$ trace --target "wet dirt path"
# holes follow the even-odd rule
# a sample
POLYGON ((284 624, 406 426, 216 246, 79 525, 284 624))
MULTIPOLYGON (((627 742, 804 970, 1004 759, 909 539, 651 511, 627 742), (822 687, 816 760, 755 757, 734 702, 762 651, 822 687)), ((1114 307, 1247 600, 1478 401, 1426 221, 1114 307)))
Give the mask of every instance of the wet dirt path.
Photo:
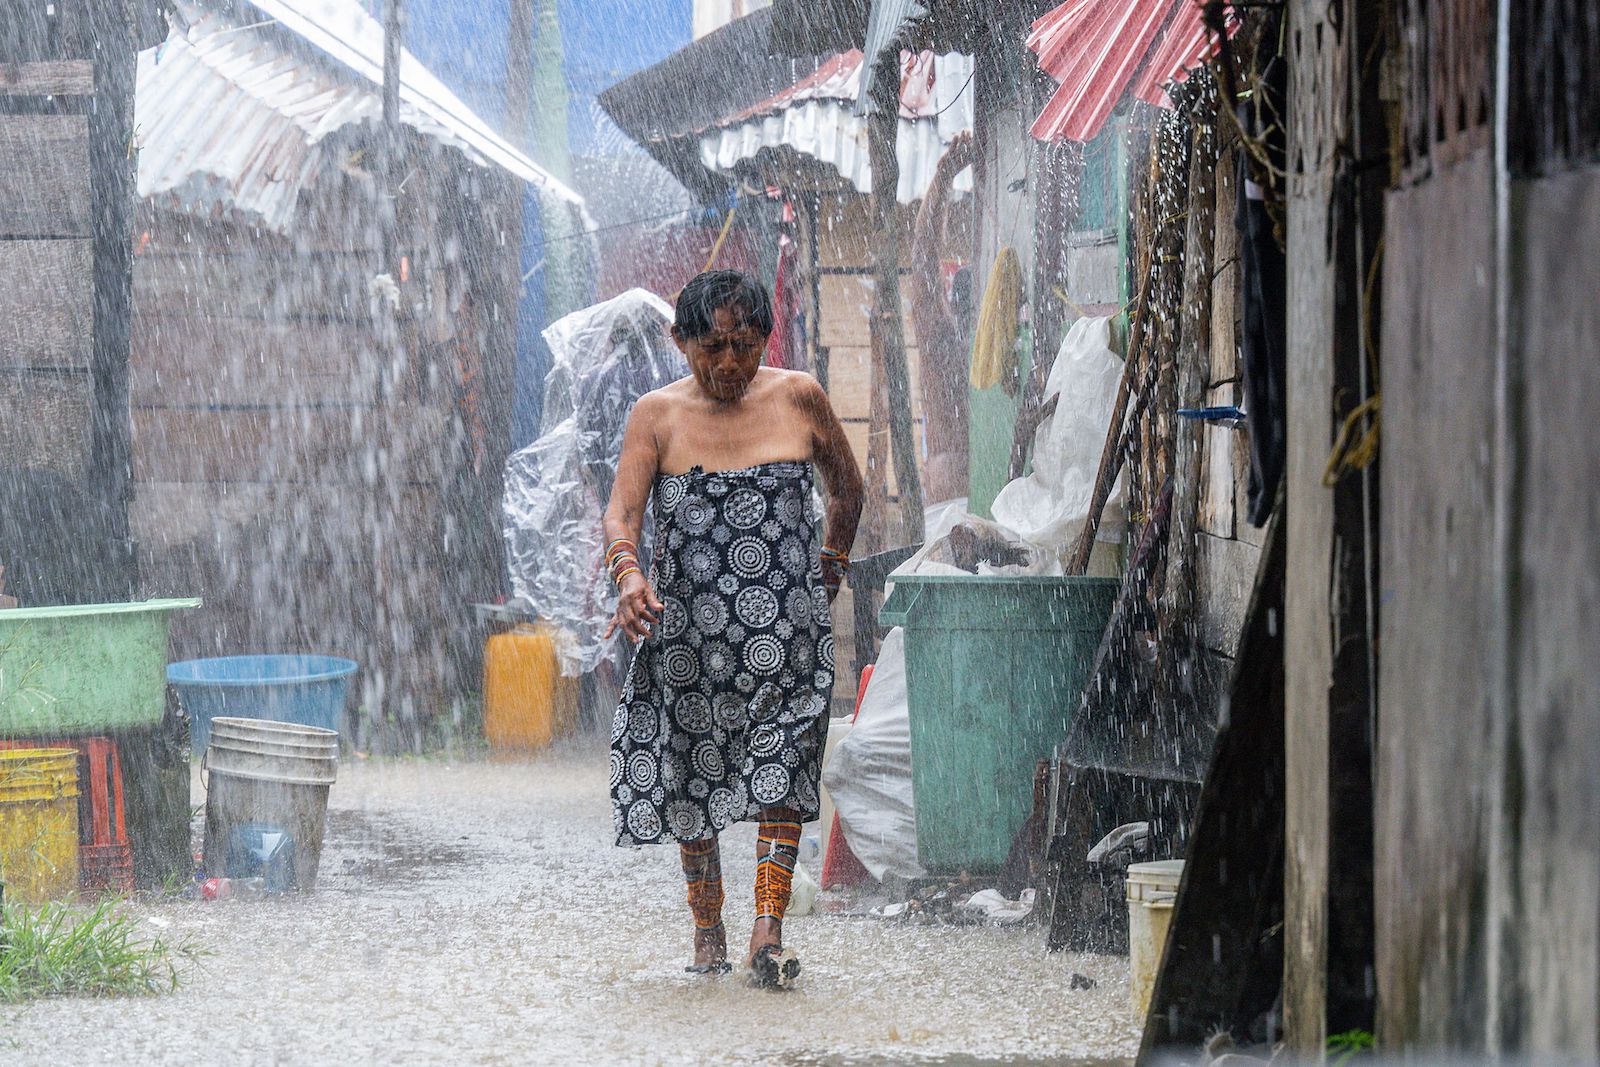
MULTIPOLYGON (((748 988, 738 974, 712 980, 685 975, 690 931, 675 849, 624 850, 612 847, 602 746, 586 741, 528 763, 500 764, 415 760, 345 764, 333 793, 318 893, 294 899, 210 902, 157 897, 129 905, 154 935, 189 939, 207 953, 175 994, 132 1000, 60 999, 0 1009, 0 1062, 96 1064, 571 1063, 705 1064, 1072 1063, 1116 1060, 1134 1053, 1138 1035, 1127 1017, 1125 960, 1042 952, 1039 929, 910 925, 820 912, 785 924, 807 967, 796 992, 774 993, 748 988), (1097 979, 1091 991, 1068 988, 1074 971, 1097 979)), ((748 938, 755 830, 745 825, 724 838, 730 942, 748 938)))

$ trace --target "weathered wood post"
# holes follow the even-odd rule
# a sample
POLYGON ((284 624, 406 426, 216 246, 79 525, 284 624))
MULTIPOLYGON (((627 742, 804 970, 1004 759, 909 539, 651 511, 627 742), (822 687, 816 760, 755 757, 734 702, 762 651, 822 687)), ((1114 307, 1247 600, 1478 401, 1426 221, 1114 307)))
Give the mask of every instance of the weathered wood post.
MULTIPOLYGON (((899 275, 900 237, 896 205, 899 171, 896 145, 900 95, 900 48, 893 43, 874 59, 876 66, 871 92, 872 109, 869 118, 869 152, 872 174, 874 298, 871 332, 874 401, 880 393, 887 406, 897 489, 901 507, 903 543, 917 543, 923 539, 923 507, 911 409, 909 376, 903 338, 899 275)), ((869 477, 886 478, 886 472, 869 472, 869 477)))

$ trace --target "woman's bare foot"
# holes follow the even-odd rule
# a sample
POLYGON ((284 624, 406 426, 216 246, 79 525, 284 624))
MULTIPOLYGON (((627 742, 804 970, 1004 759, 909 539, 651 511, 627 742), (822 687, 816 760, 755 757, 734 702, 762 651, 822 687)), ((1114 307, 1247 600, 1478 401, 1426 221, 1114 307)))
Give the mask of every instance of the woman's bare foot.
POLYGON ((750 955, 747 962, 751 982, 758 987, 772 989, 789 989, 800 972, 800 962, 795 952, 781 946, 781 920, 770 918, 757 919, 752 935, 750 955))
POLYGON ((782 928, 780 918, 762 917, 754 921, 746 963, 747 968, 754 961, 758 952, 767 945, 777 946, 781 944, 782 928))
POLYGON ((692 973, 709 974, 718 974, 727 973, 732 967, 727 961, 726 931, 722 924, 706 929, 696 929, 694 937, 694 962, 687 970, 692 973))

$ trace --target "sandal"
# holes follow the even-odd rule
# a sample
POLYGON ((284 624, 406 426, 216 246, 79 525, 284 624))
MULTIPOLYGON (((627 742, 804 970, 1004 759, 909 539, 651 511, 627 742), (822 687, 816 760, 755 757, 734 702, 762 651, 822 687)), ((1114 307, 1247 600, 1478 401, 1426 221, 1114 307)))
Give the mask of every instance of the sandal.
MULTIPOLYGON (((699 975, 724 975, 730 973, 733 965, 725 959, 708 963, 692 963, 684 968, 687 973, 699 975)), ((722 931, 725 943, 725 931, 720 923, 716 926, 708 928, 704 931, 697 931, 697 938, 700 933, 708 934, 718 931, 722 931)), ((724 947, 724 955, 727 949, 724 947)))
POLYGON ((801 970, 800 960, 794 951, 775 944, 761 946, 750 962, 750 982, 759 988, 778 989, 790 989, 801 970))

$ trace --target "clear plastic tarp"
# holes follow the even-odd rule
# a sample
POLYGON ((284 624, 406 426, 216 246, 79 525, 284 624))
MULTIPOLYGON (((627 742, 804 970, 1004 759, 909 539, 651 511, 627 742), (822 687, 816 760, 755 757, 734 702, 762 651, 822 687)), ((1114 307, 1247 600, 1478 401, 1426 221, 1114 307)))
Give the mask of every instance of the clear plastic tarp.
POLYGON ((540 437, 508 460, 505 479, 504 528, 513 596, 529 611, 555 624, 562 631, 556 643, 564 675, 584 674, 620 651, 621 635, 601 639, 614 608, 614 591, 602 564, 602 521, 619 461, 626 419, 638 397, 687 375, 689 369, 670 338, 671 309, 661 298, 639 288, 565 316, 543 331, 553 359, 547 380, 540 437))

